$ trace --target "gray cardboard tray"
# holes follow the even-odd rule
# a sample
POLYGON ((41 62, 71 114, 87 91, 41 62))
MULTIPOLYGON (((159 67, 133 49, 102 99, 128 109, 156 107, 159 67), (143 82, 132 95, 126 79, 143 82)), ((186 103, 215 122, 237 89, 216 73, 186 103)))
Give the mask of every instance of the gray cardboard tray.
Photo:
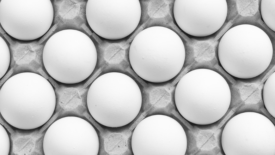
POLYGON ((249 111, 257 112, 266 116, 275 124, 275 119, 268 113, 264 106, 262 98, 262 91, 263 85, 267 78, 275 71, 274 62, 274 57, 269 67, 263 74, 253 79, 245 80, 234 78, 224 71, 217 58, 217 46, 222 35, 229 29, 234 26, 242 24, 251 24, 259 27, 265 31, 271 39, 274 47, 275 33, 266 26, 261 17, 259 8, 260 4, 260 0, 227 0, 228 8, 228 13, 226 21, 221 29, 214 34, 208 37, 198 38, 190 36, 181 31, 176 24, 172 14, 173 8, 174 0, 140 0, 142 11, 142 16, 138 28, 129 36, 123 39, 115 41, 106 40, 97 36, 89 27, 85 15, 86 0, 52 0, 55 13, 54 21, 50 30, 43 37, 38 40, 28 42, 24 42, 11 38, 1 27, 0 32, 1 36, 5 39, 9 46, 12 56, 11 64, 9 70, 6 74, 0 81, 0 88, 10 76, 27 71, 37 73, 48 79, 54 88, 57 96, 57 103, 55 111, 52 117, 46 124, 39 128, 32 130, 20 130, 10 126, 0 115, 0 123, 5 127, 9 134, 11 141, 11 148, 10 155, 43 155, 42 143, 45 132, 50 125, 57 119, 67 116, 75 116, 80 117, 90 122, 97 130, 100 140, 100 146, 99 155, 132 155, 131 146, 130 142, 132 133, 138 123, 148 116, 156 114, 162 114, 167 115, 175 119, 182 125, 186 132, 188 141, 187 155, 224 155, 221 146, 221 133, 224 126, 227 121, 238 113, 249 111), (143 80, 134 72, 129 63, 128 53, 131 42, 136 35, 142 30, 152 26, 163 26, 171 29, 177 33, 181 38, 185 45, 186 51, 186 58, 184 66, 179 75, 167 82, 159 84, 149 83, 143 80), (230 107, 225 116, 217 122, 211 125, 201 126, 190 123, 181 116, 175 107, 174 98, 174 93, 175 87, 182 76, 188 72, 198 68, 206 68, 214 70, 221 74, 227 81, 230 86, 232 97, 230 107), (110 71, 115 71, 124 73, 130 76, 139 84, 143 97, 142 107, 140 112, 135 120, 126 126, 118 128, 111 128, 105 127, 97 123, 91 116, 88 111, 86 103, 87 91, 90 84, 99 76, 110 71), (97 66, 93 73, 88 79, 81 83, 72 85, 67 85, 57 82, 48 75, 42 63, 42 55, 43 47, 50 36, 59 31, 66 29, 75 29, 83 32, 91 38, 97 47, 98 57, 97 66))

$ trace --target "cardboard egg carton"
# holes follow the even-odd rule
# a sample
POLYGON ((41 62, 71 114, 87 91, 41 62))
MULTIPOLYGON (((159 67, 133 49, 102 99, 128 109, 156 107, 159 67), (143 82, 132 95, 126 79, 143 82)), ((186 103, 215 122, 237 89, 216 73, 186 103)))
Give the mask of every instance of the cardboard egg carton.
POLYGON ((182 125, 186 132, 188 141, 187 155, 223 155, 221 144, 221 132, 227 121, 238 113, 252 111, 260 113, 266 116, 275 124, 275 119, 267 111, 264 106, 262 96, 262 91, 263 85, 267 78, 275 71, 274 62, 274 57, 269 67, 264 73, 257 77, 246 80, 234 78, 225 71, 221 66, 217 57, 217 47, 221 38, 225 32, 236 25, 245 24, 251 24, 259 27, 267 33, 272 41, 274 47, 275 32, 269 29, 263 21, 259 12, 260 0, 227 0, 228 8, 228 13, 226 21, 220 30, 211 36, 200 38, 190 36, 185 33, 177 26, 173 17, 173 10, 174 0, 140 0, 142 11, 142 16, 138 27, 131 35, 123 39, 114 41, 106 40, 98 36, 90 29, 85 16, 86 0, 52 0, 55 12, 55 16, 53 24, 51 28, 44 36, 37 40, 28 42, 23 42, 9 37, 1 27, 0 31, 1 35, 9 45, 12 56, 11 64, 9 70, 6 74, 0 81, 0 88, 9 77, 22 72, 34 72, 39 74, 48 79, 54 88, 56 93, 57 99, 55 112, 49 121, 39 128, 32 130, 23 130, 17 129, 11 126, 0 116, 0 122, 7 130, 10 136, 11 142, 11 146, 10 155, 44 155, 42 145, 43 137, 48 127, 57 119, 68 116, 75 116, 80 117, 90 122, 96 128, 100 141, 99 155, 133 155, 131 148, 131 135, 138 123, 148 116, 156 114, 160 114, 167 115, 175 119, 182 125), (143 30, 153 26, 163 26, 171 29, 179 35, 184 43, 186 50, 186 57, 184 66, 179 74, 171 80, 165 83, 155 84, 147 82, 140 78, 133 70, 130 65, 129 58, 129 48, 132 41, 137 34, 143 30), (214 124, 202 126, 193 124, 184 119, 177 110, 174 101, 174 91, 178 82, 184 75, 190 71, 199 68, 207 68, 215 71, 222 75, 227 81, 230 87, 232 96, 230 107, 225 116, 214 124), (142 107, 140 112, 134 121, 127 125, 119 128, 108 128, 97 123, 91 116, 88 110, 86 101, 88 88, 97 77, 108 72, 121 72, 130 76, 139 84, 143 97, 142 107), (65 29, 75 29, 83 32, 91 38, 97 47, 98 59, 96 68, 91 76, 87 79, 79 84, 69 85, 59 83, 49 76, 44 67, 42 61, 42 56, 43 48, 47 40, 55 33, 65 29))

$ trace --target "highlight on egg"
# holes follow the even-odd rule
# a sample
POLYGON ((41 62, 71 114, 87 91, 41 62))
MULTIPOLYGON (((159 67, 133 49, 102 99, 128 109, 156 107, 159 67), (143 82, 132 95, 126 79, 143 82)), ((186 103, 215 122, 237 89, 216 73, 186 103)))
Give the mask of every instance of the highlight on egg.
POLYGON ((41 126, 47 122, 51 117, 55 109, 56 101, 55 91, 49 82, 43 77, 37 74, 29 72, 24 72, 15 75, 10 78, 5 82, 0 91, 0 110, 1 114, 6 121, 11 125, 19 129, 28 130, 37 128, 41 126))
POLYGON ((275 143, 275 126, 268 118, 261 114, 253 112, 245 112, 235 116, 229 120, 223 130, 221 139, 222 145, 223 150, 226 155, 271 155, 275 154, 275 148, 273 144, 275 143))
POLYGON ((199 37, 203 37, 208 36, 214 33, 220 29, 223 25, 226 19, 227 15, 228 8, 226 0, 175 0, 174 7, 174 14, 175 20, 179 27, 185 32, 193 36, 199 37))
POLYGON ((264 104, 268 112, 274 117, 275 117, 275 98, 274 94, 275 90, 275 73, 272 73, 272 74, 267 80, 264 85, 263 90, 263 98, 264 104))
POLYGON ((46 70, 50 75, 52 77, 56 80, 62 83, 71 84, 78 83, 86 79, 91 75, 95 68, 97 61, 97 51, 95 46, 92 40, 84 33, 80 31, 71 29, 66 29, 68 30, 63 30, 56 33, 52 36, 49 39, 46 43, 43 50, 43 62, 46 70))
POLYGON ((10 51, 8 46, 4 39, 1 36, 0 39, 0 79, 4 76, 8 69, 10 64, 10 51))
POLYGON ((187 139, 186 134, 183 128, 177 121, 170 117, 163 115, 154 115, 146 118, 139 123, 135 129, 133 133, 131 142, 132 146, 133 154, 136 155, 166 155, 170 154, 177 155, 185 155, 187 148, 187 139))
POLYGON ((181 70, 184 64, 185 60, 185 47, 180 37, 173 31, 165 27, 158 26, 154 26, 146 29, 142 31, 136 36, 131 44, 129 53, 129 57, 130 63, 135 73, 143 79, 150 82, 157 83, 167 82, 176 76, 181 70))
POLYGON ((44 35, 50 28, 53 22, 54 14, 53 6, 50 0, 2 0, 0 3, 0 23, 3 28, 8 34, 16 39, 23 40, 33 40, 38 38, 44 35))
POLYGON ((179 82, 176 87, 175 94, 175 101, 177 109, 184 118, 193 123, 201 125, 205 125, 213 123, 217 121, 223 117, 229 108, 231 100, 231 93, 230 88, 228 84, 224 78, 218 73, 214 71, 207 69, 197 69, 190 72, 183 76, 179 82))
POLYGON ((275 20, 274 22, 275 14, 275 1, 273 0, 262 0, 261 3, 261 14, 263 19, 266 24, 271 30, 275 31, 275 20))
POLYGON ((81 118, 72 116, 67 116, 69 117, 64 117, 54 122, 48 129, 45 134, 43 141, 43 146, 44 154, 47 155, 98 155, 99 147, 99 140, 98 135, 95 129, 90 123, 85 120, 81 118))
POLYGON ((243 24, 244 25, 239 25, 232 28, 226 32, 220 41, 218 48, 218 57, 220 62, 222 66, 227 72, 233 76, 238 78, 245 79, 253 78, 260 75, 267 69, 271 62, 273 55, 273 48, 272 43, 268 35, 261 29, 253 25, 243 24))
POLYGON ((120 127, 128 124, 134 120, 138 114, 141 108, 142 102, 142 96, 141 91, 139 87, 135 81, 130 77, 124 74, 117 72, 110 72, 112 73, 107 73, 100 76, 93 82, 88 91, 87 98, 87 103, 89 111, 93 118, 101 124, 110 127, 120 127))
POLYGON ((141 16, 141 6, 139 0, 88 0, 86 8, 86 17, 89 25, 94 32, 100 36, 104 38, 114 40, 121 39, 129 35, 135 30, 139 23, 141 16))
POLYGON ((10 139, 8 134, 4 127, 0 124, 0 154, 3 155, 9 155, 10 149, 10 139))

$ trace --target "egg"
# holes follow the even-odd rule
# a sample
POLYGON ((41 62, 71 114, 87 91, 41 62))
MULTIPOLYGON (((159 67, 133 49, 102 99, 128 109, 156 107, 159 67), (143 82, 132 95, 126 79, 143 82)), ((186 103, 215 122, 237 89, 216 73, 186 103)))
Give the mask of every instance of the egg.
POLYGON ((239 114, 231 119, 226 125, 222 133, 222 146, 224 151, 226 155, 275 155, 275 146, 274 148, 275 140, 275 127, 269 119, 262 115, 257 113, 251 112, 247 112, 239 114))
POLYGON ((183 43, 180 37, 173 31, 164 27, 156 26, 145 29, 136 36, 131 44, 129 54, 130 63, 134 71, 142 78, 147 81, 156 83, 165 82, 175 77, 179 73, 183 66, 185 59, 185 48, 183 43))
POLYGON ((125 37, 131 34, 136 28, 139 23, 141 16, 141 8, 139 0, 88 0, 86 8, 86 16, 88 23, 93 31, 100 36, 107 39, 120 39, 125 37))
POLYGON ((53 17, 54 13, 52 4, 50 0, 2 0, 0 4, 0 22, 3 28, 8 34, 17 39, 22 40, 33 40, 38 38, 45 34, 49 29, 53 21, 53 17))
POLYGON ((176 0, 174 4, 174 15, 176 22, 181 29, 185 32, 191 35, 199 37, 207 36, 212 34, 219 30, 221 28, 225 21, 227 16, 227 4, 226 0, 176 0))
POLYGON ((222 38, 219 44, 218 51, 219 59, 221 64, 226 71, 233 76, 244 79, 256 77, 265 71, 269 66, 272 59, 273 53, 273 49, 271 41, 267 34, 264 31, 257 27, 252 25, 240 25, 230 29, 222 38))
POLYGON ((230 89, 225 79, 221 75, 214 71, 207 69, 196 69, 186 74, 179 82, 176 87, 175 94, 175 101, 177 109, 184 118, 193 123, 202 125, 214 123, 224 116, 228 109, 230 105, 231 99, 231 94, 230 89))
POLYGON ((181 125, 176 121, 168 116, 160 115, 155 115, 146 118, 139 123, 135 129, 132 136, 132 149, 134 155, 183 155, 186 153, 187 145, 187 140, 185 132, 181 125))
POLYGON ((261 11, 262 17, 264 21, 267 25, 268 27, 274 31, 275 31, 275 19, 274 21, 275 15, 275 1, 273 0, 262 0, 261 3, 261 11))
POLYGON ((275 73, 273 73, 268 79, 265 84, 263 90, 263 96, 264 104, 269 113, 274 117, 275 117, 275 98, 274 94, 275 90, 275 73))
POLYGON ((0 79, 4 76, 8 69, 10 64, 10 53, 8 45, 6 43, 2 37, 0 37, 0 79))
POLYGON ((8 134, 2 125, 0 123, 0 154, 3 155, 9 155, 10 146, 10 142, 8 134))
POLYGON ((11 125, 17 128, 26 130, 29 129, 33 129, 39 127, 48 121, 54 112, 56 100, 55 93, 53 88, 49 82, 41 76, 34 73, 26 72, 24 73, 16 74, 6 81, 0 91, 0 111, 4 119, 11 125))
POLYGON ((102 75, 94 81, 90 87, 88 92, 87 99, 88 108, 93 118, 101 124, 110 127, 118 127, 123 126, 129 123, 134 120, 134 119, 138 114, 140 110, 142 103, 142 95, 139 87, 133 79, 126 75, 121 73, 116 72, 113 72, 102 75))
POLYGON ((47 155, 97 155, 99 150, 99 139, 97 134, 93 126, 86 121, 80 118, 76 117, 66 117, 58 120, 51 125, 46 132, 45 135, 43 142, 43 146, 44 154, 47 155))
POLYGON ((96 65, 97 59, 97 55, 96 48, 94 44, 90 38, 85 34, 79 31, 70 29, 68 30, 63 30, 53 35, 47 42, 44 48, 43 53, 43 60, 45 67, 47 71, 50 75, 52 77, 56 80, 63 83, 70 84, 78 83, 84 80, 90 76, 94 70, 96 65))

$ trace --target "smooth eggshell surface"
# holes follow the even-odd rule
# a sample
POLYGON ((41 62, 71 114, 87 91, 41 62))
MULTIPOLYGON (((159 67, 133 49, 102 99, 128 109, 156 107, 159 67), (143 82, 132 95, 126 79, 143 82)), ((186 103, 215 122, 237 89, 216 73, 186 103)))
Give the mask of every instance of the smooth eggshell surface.
POLYGON ((9 124, 17 128, 22 129, 33 129, 38 127, 42 125, 47 122, 52 115, 55 108, 56 98, 54 90, 50 83, 40 75, 33 73, 25 72, 27 73, 21 73, 13 76, 5 82, 0 92, 0 110, 3 117, 9 124))
POLYGON ((171 118, 163 115, 155 115, 147 118, 140 122, 135 129, 132 136, 132 149, 134 155, 184 155, 186 151, 187 147, 187 140, 185 132, 181 125, 178 122, 171 118))
POLYGON ((267 25, 268 27, 274 31, 275 31, 275 19, 274 21, 275 17, 275 1, 273 0, 262 0, 261 3, 261 11, 262 17, 264 21, 267 25))
POLYGON ((268 79, 265 84, 263 90, 263 98, 265 106, 269 113, 274 117, 275 117, 275 94, 274 96, 275 90, 275 73, 273 73, 268 79))
POLYGON ((142 102, 142 97, 141 92, 139 87, 133 79, 126 75, 121 73, 111 72, 113 73, 108 73, 101 76, 93 82, 89 89, 88 94, 87 100, 88 108, 91 114, 95 120, 104 125, 110 127, 118 127, 123 126, 129 123, 136 117, 140 110, 142 102))
POLYGON ((10 142, 9 137, 6 131, 2 125, 0 123, 0 154, 3 155, 9 155, 10 146, 10 142))
POLYGON ((85 34, 79 31, 75 30, 62 30, 51 37, 47 42, 44 48, 43 55, 43 61, 46 69, 49 74, 56 80, 63 83, 71 84, 80 82, 84 80, 89 77, 92 73, 96 65, 97 59, 97 54, 95 46, 91 39, 85 34))
POLYGON ((66 117, 58 120, 52 124, 46 132, 43 143, 43 147, 45 155, 97 155, 99 150, 99 141, 98 136, 93 126, 86 121, 80 118, 76 117, 66 117))
POLYGON ((228 109, 231 101, 231 94, 230 89, 227 83, 223 77, 219 74, 211 70, 205 69, 198 69, 192 71, 188 73, 181 79, 176 88, 175 93, 175 100, 177 108, 180 113, 184 118, 193 123, 202 125, 207 124, 213 123, 217 121, 224 116, 228 109))
POLYGON ((87 6, 86 9, 86 14, 87 20, 92 30, 100 36, 107 39, 120 39, 125 37, 132 33, 136 28, 140 20, 141 16, 141 8, 139 0, 88 0, 87 6))
POLYGON ((185 48, 183 43, 179 36, 173 31, 169 29, 164 27, 160 27, 156 26, 157 27, 151 27, 144 30, 139 33, 134 39, 131 45, 130 50, 129 56, 131 65, 135 72, 143 79, 148 81, 157 83, 161 82, 165 82, 173 78, 179 73, 183 66, 185 59, 185 48))
POLYGON ((257 27, 252 25, 240 25, 230 29, 222 38, 219 44, 218 51, 219 59, 221 64, 226 71, 233 76, 240 78, 252 78, 257 76, 264 72, 268 67, 272 59, 273 53, 273 49, 271 41, 267 34, 264 31, 257 27))
POLYGON ((275 155, 275 146, 274 148, 275 140, 275 127, 269 119, 262 115, 257 113, 251 112, 245 112, 247 113, 242 113, 232 118, 226 125, 223 131, 222 136, 222 146, 224 151, 226 155, 275 155))
POLYGON ((174 4, 174 13, 175 19, 180 28, 187 33, 191 35, 200 37, 205 36, 211 35, 212 34, 221 28, 225 21, 227 16, 227 4, 226 0, 176 0, 174 4))
POLYGON ((10 53, 9 48, 5 41, 4 41, 2 37, 0 37, 0 79, 2 78, 7 71, 9 67, 10 61, 10 53))
POLYGON ((5 31, 10 35, 15 38, 21 40, 32 40, 36 39, 40 37, 47 32, 51 25, 52 25, 54 12, 53 13, 53 8, 52 4, 50 0, 2 0, 0 4, 0 22, 5 31))

